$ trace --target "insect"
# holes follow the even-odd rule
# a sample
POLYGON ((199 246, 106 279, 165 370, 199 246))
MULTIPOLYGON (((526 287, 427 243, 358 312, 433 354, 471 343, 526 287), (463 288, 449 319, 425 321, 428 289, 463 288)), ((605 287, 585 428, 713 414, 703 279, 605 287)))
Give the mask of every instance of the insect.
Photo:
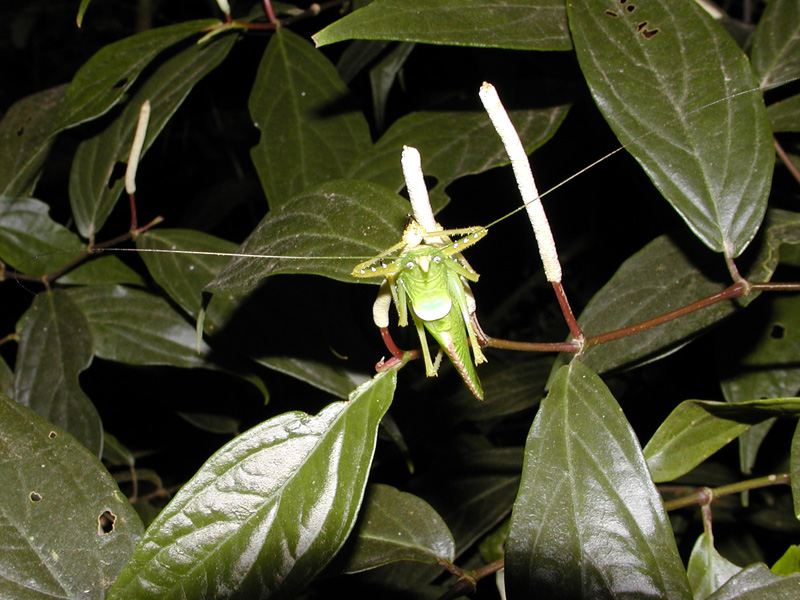
POLYGON ((396 305, 400 327, 408 326, 408 313, 411 313, 421 345, 427 376, 437 375, 442 352, 446 353, 476 399, 483 399, 483 391, 474 366, 485 362, 471 318, 475 310, 467 281, 476 282, 479 276, 461 254, 463 250, 481 240, 489 232, 485 228, 477 227, 461 230, 428 232, 412 217, 403 235, 402 241, 373 259, 360 263, 353 269, 352 276, 358 278, 385 277, 376 301, 373 313, 376 325, 384 330, 388 325, 388 312, 390 300, 396 305), (427 330, 441 346, 436 361, 432 361, 425 332, 427 330), (425 243, 425 237, 433 237, 439 240, 433 243, 425 243), (450 235, 464 235, 456 241, 450 241, 450 235))

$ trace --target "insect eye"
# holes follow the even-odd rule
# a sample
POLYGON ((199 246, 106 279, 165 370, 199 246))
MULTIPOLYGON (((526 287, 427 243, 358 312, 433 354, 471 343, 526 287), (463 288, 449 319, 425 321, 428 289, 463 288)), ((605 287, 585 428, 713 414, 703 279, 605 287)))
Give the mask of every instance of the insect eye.
POLYGON ((442 257, 437 255, 433 259, 433 261, 437 263, 441 263, 442 261, 442 257))
POLYGON ((413 269, 414 265, 413 261, 408 261, 405 265, 406 269, 410 269, 409 270, 413 269))

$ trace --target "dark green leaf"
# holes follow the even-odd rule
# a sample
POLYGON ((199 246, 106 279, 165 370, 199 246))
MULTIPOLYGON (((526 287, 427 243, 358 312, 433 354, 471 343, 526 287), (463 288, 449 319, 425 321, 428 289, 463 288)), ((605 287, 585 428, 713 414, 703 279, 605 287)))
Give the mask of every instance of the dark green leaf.
POLYGON ((462 552, 495 527, 509 514, 519 485, 519 471, 522 459, 520 448, 492 448, 468 449, 459 447, 455 456, 446 456, 421 485, 420 495, 426 498, 448 524, 456 543, 457 552, 462 552))
POLYGON ((800 132, 800 95, 796 95, 779 102, 772 104, 767 108, 767 112, 773 132, 777 133, 782 132, 791 132, 796 133, 800 132))
POLYGON ((699 400, 688 400, 678 405, 656 431, 644 449, 644 453, 654 481, 659 482, 672 480, 688 472, 725 445, 740 435, 752 425, 774 417, 800 415, 800 398, 777 398, 747 401, 734 404, 699 400))
POLYGON ((752 65, 761 85, 765 86, 777 83, 786 83, 800 75, 800 5, 794 0, 771 0, 766 6, 757 26, 752 44, 752 65))
POLYGON ((349 401, 331 404, 314 417, 296 411, 275 417, 235 438, 214 455, 180 491, 149 528, 108 596, 109 600, 129 600, 187 598, 194 600, 222 600, 228 598, 292 598, 315 577, 339 550, 355 523, 373 456, 378 424, 391 402, 397 378, 393 371, 380 374, 354 392, 349 401))
POLYGON ((356 385, 354 378, 364 379, 362 374, 353 374, 353 378, 348 373, 319 361, 290 357, 254 357, 254 361, 273 370, 287 375, 341 398, 346 398, 356 385))
POLYGON ((722 557, 713 545, 713 538, 706 533, 702 533, 696 542, 688 562, 687 571, 688 578, 692 589, 694 600, 703 600, 713 593, 733 576, 742 570, 741 568, 722 557))
POLYGON ((488 2, 477 0, 376 0, 367 6, 335 22, 312 37, 319 46, 350 39, 393 40, 450 45, 503 48, 527 50, 569 50, 571 46, 563 3, 558 0, 496 0, 488 2))
MULTIPOLYGON (((718 292, 724 288, 722 272, 719 279, 713 278, 684 252, 684 247, 667 236, 661 236, 630 257, 617 271, 609 281, 591 300, 580 316, 578 321, 584 332, 589 336, 612 331, 653 318, 718 292)), ((736 306, 730 302, 722 302, 635 335, 589 348, 584 355, 584 363, 600 373, 628 363, 646 358, 677 344, 734 312, 736 306)))
POLYGON ((193 367, 213 368, 213 364, 204 359, 210 350, 203 341, 198 354, 196 330, 162 299, 142 291, 119 286, 92 286, 68 290, 69 295, 85 314, 94 339, 94 352, 98 357, 130 364, 145 365, 168 365, 188 368, 193 367))
POLYGON ((731 37, 693 0, 663 0, 629 5, 627 11, 616 1, 571 0, 568 4, 570 27, 581 67, 599 108, 619 139, 637 159, 663 195, 694 232, 709 248, 735 258, 752 240, 762 221, 771 182, 774 154, 771 134, 761 95, 757 90, 730 98, 734 94, 759 88, 748 62, 731 37))
POLYGON ((104 442, 102 459, 107 462, 113 465, 125 465, 131 467, 135 466, 135 458, 132 452, 126 447, 114 436, 108 432, 104 432, 104 442))
POLYGON ((721 588, 715 593, 709 596, 707 600, 796 600, 800 594, 800 575, 782 576, 776 575, 770 572, 764 564, 756 564, 748 567, 732 578, 721 588))
POLYGON ((635 435, 617 403, 602 381, 578 360, 560 369, 548 395, 542 402, 528 437, 522 480, 512 516, 506 559, 506 584, 509 597, 590 598, 594 600, 626 597, 684 599, 692 597, 660 496, 651 479, 635 435))
MULTIPOLYGON (((405 184, 400 166, 400 157, 404 144, 419 149, 424 175, 436 179, 436 185, 429 191, 434 210, 438 210, 447 204, 446 187, 457 178, 486 171, 497 166, 508 164, 509 160, 502 144, 487 115, 483 112, 425 112, 419 111, 397 120, 374 146, 353 165, 347 177, 372 181, 399 193, 405 184)), ((511 111, 510 116, 528 153, 541 146, 553 136, 567 115, 568 105, 546 109, 511 111)))
POLYGON ((205 413, 191 412, 179 412, 176 414, 189 423, 202 430, 212 433, 230 435, 238 435, 239 432, 240 420, 222 415, 205 413))
POLYGON ((47 599, 84 600, 103 600, 106 591, 130 557, 143 529, 140 519, 101 463, 70 435, 32 411, 0 395, 0 481, 0 545, 3 549, 0 565, 0 596, 6 600, 43 600, 47 599))
POLYGON ((341 570, 346 573, 354 573, 398 561, 405 560, 434 564, 444 561, 452 562, 455 558, 455 544, 447 526, 433 508, 420 498, 387 485, 375 484, 368 489, 358 523, 353 533, 353 544, 347 550, 346 561, 341 570))
POLYGON ((90 366, 92 358, 92 337, 87 319, 81 310, 62 289, 38 295, 29 310, 23 315, 17 327, 20 337, 15 372, 14 399, 72 434, 97 456, 101 455, 103 442, 100 418, 94 406, 81 389, 78 380, 80 373, 90 366))
POLYGON ((78 146, 72 166, 69 185, 70 201, 77 228, 84 238, 91 238, 101 229, 124 188, 124 176, 114 178, 117 165, 127 163, 142 104, 149 99, 151 106, 150 118, 142 152, 142 157, 196 84, 222 62, 232 48, 236 37, 227 34, 202 45, 194 44, 171 57, 152 71, 106 127, 96 135, 85 140, 78 146))
MULTIPOLYGON (((153 229, 136 238, 137 248, 157 250, 159 252, 142 252, 141 257, 155 281, 165 290, 170 297, 194 319, 198 319, 203 303, 202 290, 230 260, 230 256, 219 256, 214 253, 233 253, 237 246, 232 243, 199 231, 187 229, 153 229), (177 250, 180 254, 171 252, 177 250)), ((205 329, 209 333, 214 331, 224 324, 238 304, 239 298, 224 294, 218 294, 213 296, 206 308, 205 329)))
POLYGON ((248 256, 233 259, 208 287, 212 290, 246 292, 254 289, 265 276, 281 273, 305 273, 316 274, 351 283, 355 281, 350 274, 356 263, 375 256, 399 241, 410 210, 410 203, 380 186, 362 181, 340 180, 326 183, 307 193, 295 197, 268 213, 237 251, 248 256))
POLYGON ((382 131, 384 129, 386 106, 390 90, 394 85, 398 75, 415 46, 413 43, 399 43, 386 56, 371 69, 369 73, 372 95, 374 116, 377 129, 382 131))
MULTIPOLYGON (((49 218, 49 206, 33 198, 10 198, 0 196, 0 256, 5 263, 28 275, 41 276, 51 273, 82 257, 84 246, 76 235, 49 218)), ((58 279, 62 283, 142 283, 141 277, 112 255, 92 257, 58 279)))
POLYGON ((271 208, 279 207, 291 198, 323 182, 342 178, 357 156, 370 147, 371 141, 366 120, 360 112, 348 107, 348 91, 332 64, 302 38, 282 27, 272 37, 261 62, 249 101, 249 109, 254 123, 261 133, 260 141, 250 152, 271 208))
MULTIPOLYGON (((800 348, 800 296, 770 295, 751 308, 749 327, 743 331, 744 323, 734 321, 721 335, 717 345, 717 355, 721 373, 720 383, 725 400, 734 403, 760 398, 769 398, 793 396, 800 390, 800 365, 796 362, 800 348)), ((750 473, 755 462, 757 452, 772 423, 767 421, 744 432, 739 439, 740 451, 740 467, 744 473, 750 473)))
POLYGON ((0 124, 0 146, 5 150, 0 156, 0 194, 7 196, 26 196, 32 193, 41 171, 44 162, 54 141, 51 124, 55 113, 55 109, 63 98, 66 86, 62 85, 39 92, 20 100, 7 110, 0 124))
MULTIPOLYGON (((661 236, 651 242, 625 262, 608 282, 591 300, 580 316, 579 323, 587 335, 596 335, 645 321, 719 292, 725 287, 728 275, 722 268, 721 261, 714 265, 700 260, 692 252, 692 245, 677 237, 661 236)), ((759 295, 751 294, 734 302, 721 302, 665 324, 631 336, 589 348, 584 354, 584 363, 600 373, 629 363, 651 359, 671 350, 711 325, 734 313, 737 305, 745 306, 759 295)), ((752 281, 768 281, 778 264, 781 244, 800 244, 800 215, 772 209, 767 215, 758 246, 758 253, 746 275, 752 281)))
POLYGON ((67 89, 65 98, 60 107, 55 126, 56 130, 64 129, 95 118, 103 114, 123 99, 127 90, 150 62, 162 51, 202 31, 221 24, 218 20, 209 19, 198 21, 186 22, 167 27, 151 29, 106 46, 94 55, 77 73, 67 89))

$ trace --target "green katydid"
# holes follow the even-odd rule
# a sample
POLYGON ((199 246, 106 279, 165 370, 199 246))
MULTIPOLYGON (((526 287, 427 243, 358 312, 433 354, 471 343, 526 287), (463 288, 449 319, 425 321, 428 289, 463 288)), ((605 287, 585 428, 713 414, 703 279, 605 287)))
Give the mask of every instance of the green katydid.
POLYGON ((476 282, 479 276, 462 256, 461 251, 483 238, 489 231, 482 227, 428 232, 412 217, 403 235, 402 241, 373 259, 358 264, 351 274, 357 278, 385 276, 373 312, 376 324, 383 330, 388 326, 389 305, 393 301, 398 311, 400 327, 408 324, 408 311, 412 316, 420 340, 427 376, 436 376, 442 351, 446 353, 476 398, 483 399, 483 391, 474 366, 487 360, 481 350, 471 319, 475 305, 467 300, 472 297, 466 280, 476 282), (435 338, 441 349, 436 361, 432 361, 425 333, 426 329, 435 338), (449 235, 464 235, 454 242, 449 239, 449 235), (426 237, 440 240, 433 243, 426 243, 426 237), (470 347, 474 361, 470 356, 470 347))

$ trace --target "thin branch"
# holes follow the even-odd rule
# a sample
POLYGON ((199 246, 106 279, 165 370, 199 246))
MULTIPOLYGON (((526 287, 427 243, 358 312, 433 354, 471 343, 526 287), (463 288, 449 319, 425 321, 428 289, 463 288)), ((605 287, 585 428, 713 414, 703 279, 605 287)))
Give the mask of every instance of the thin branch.
POLYGON ((800 183, 800 171, 783 148, 775 137, 773 137, 774 146, 777 154, 781 161, 798 183, 800 183))
POLYGON ((665 509, 669 511, 696 505, 706 505, 718 498, 760 488, 776 485, 789 485, 791 476, 787 473, 780 473, 747 480, 714 488, 702 487, 685 496, 664 502, 665 509))

